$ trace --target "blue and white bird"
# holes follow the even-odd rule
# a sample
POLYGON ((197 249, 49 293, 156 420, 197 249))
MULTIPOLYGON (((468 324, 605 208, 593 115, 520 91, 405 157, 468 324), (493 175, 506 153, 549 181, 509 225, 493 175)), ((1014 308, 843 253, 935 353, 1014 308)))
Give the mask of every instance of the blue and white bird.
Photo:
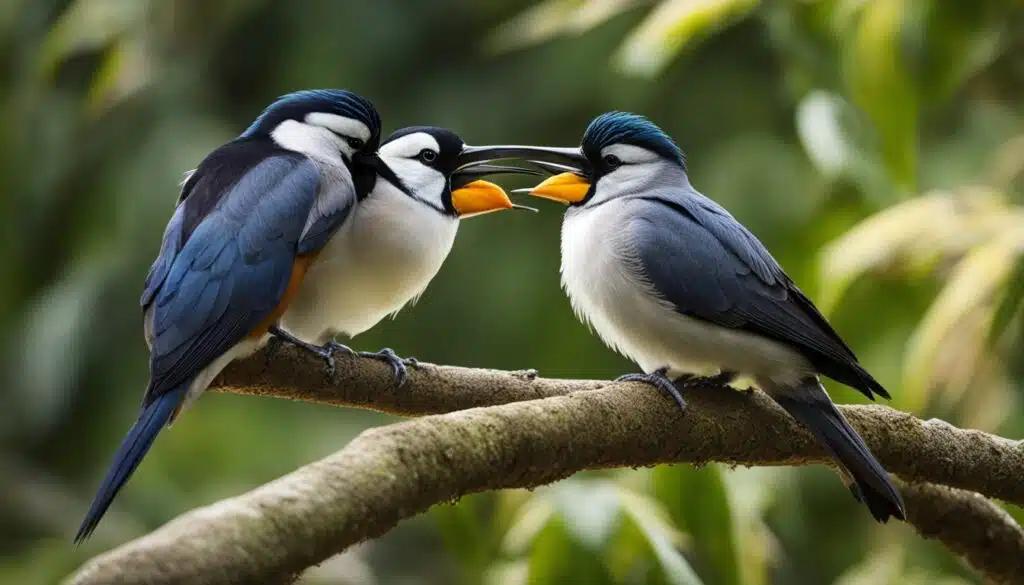
MULTIPOLYGON (((344 277, 325 282, 316 267, 321 257, 331 264, 357 253, 382 264, 357 263, 344 266, 351 282, 368 291, 358 298, 349 297, 351 315, 368 314, 359 324, 368 326, 378 319, 377 299, 366 296, 407 294, 387 289, 407 284, 368 273, 391 261, 390 269, 415 271, 416 257, 433 268, 439 254, 443 258, 451 244, 447 232, 431 238, 409 238, 409 234, 433 233, 422 225, 455 224, 457 213, 474 214, 513 206, 502 189, 474 178, 502 168, 487 165, 482 151, 455 163, 463 143, 446 131, 432 128, 391 138, 385 152, 377 155, 381 127, 379 115, 368 100, 344 90, 310 90, 287 94, 270 105, 243 134, 209 154, 184 181, 175 211, 165 230, 161 249, 148 274, 141 300, 146 340, 150 349, 150 377, 138 418, 124 439, 76 535, 76 543, 88 537, 165 426, 203 392, 228 362, 256 351, 277 329, 282 315, 301 295, 306 278, 315 286, 345 286, 344 277), (426 175, 435 178, 437 165, 453 168, 473 161, 462 173, 449 173, 456 188, 436 188, 436 195, 424 195, 426 175)), ((412 280, 423 280, 421 269, 412 280)))
POLYGON ((807 426, 839 464, 840 471, 855 497, 882 523, 892 516, 905 520, 905 508, 901 496, 865 443, 833 404, 819 380, 819 373, 854 388, 873 399, 875 394, 890 398, 885 389, 859 364, 856 357, 804 293, 791 280, 761 242, 722 207, 696 190, 690 183, 681 150, 661 129, 641 116, 614 112, 597 117, 587 128, 580 148, 537 148, 538 165, 559 172, 527 192, 568 204, 561 235, 561 281, 578 316, 589 323, 607 345, 636 362, 645 373, 626 375, 619 379, 645 381, 668 393, 682 408, 686 404, 672 379, 714 374, 716 381, 728 384, 738 373, 751 378, 796 420, 807 426))

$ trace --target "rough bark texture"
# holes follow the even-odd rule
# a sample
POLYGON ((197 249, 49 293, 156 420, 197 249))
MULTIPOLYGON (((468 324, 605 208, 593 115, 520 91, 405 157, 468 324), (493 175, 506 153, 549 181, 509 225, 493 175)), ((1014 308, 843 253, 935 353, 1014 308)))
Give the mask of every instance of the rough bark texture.
POLYGON ((981 568, 987 581, 1001 585, 1020 584, 1024 579, 1024 532, 1007 512, 977 493, 924 483, 901 486, 907 507, 908 519, 922 536, 939 540, 973 567, 981 568))
MULTIPOLYGON (((269 363, 261 354, 230 367, 214 384, 217 390, 364 407, 405 415, 445 413, 366 431, 339 452, 247 493, 185 514, 154 532, 92 560, 67 582, 76 584, 283 583, 310 566, 357 542, 384 534, 401 520, 471 492, 543 485, 584 469, 652 465, 657 463, 717 461, 748 465, 791 465, 826 461, 815 441, 765 395, 698 386, 684 391, 690 407, 684 412, 655 390, 642 384, 541 379, 526 372, 514 373, 431 366, 411 371, 408 385, 394 389, 385 366, 371 360, 339 359, 336 377, 326 380, 322 363, 290 348, 281 348, 269 363)), ((941 421, 927 421, 881 406, 850 406, 842 409, 886 467, 907 481, 945 484, 1024 505, 1024 445, 984 433, 958 429, 941 421)), ((909 484, 905 489, 911 522, 926 536, 939 538, 994 583, 1024 583, 1017 560, 1024 557, 1024 533, 995 506, 965 492, 909 484)))

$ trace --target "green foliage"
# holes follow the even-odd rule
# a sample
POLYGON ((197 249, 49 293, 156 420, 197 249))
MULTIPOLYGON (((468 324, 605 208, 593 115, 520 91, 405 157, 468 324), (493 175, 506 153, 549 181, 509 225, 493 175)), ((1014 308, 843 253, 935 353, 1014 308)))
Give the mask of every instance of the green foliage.
MULTIPOLYGON (((364 428, 392 420, 377 414, 231 396, 207 396, 160 439, 91 542, 77 550, 68 544, 119 437, 133 420, 147 372, 136 299, 183 177, 211 149, 235 135, 276 95, 302 87, 346 86, 373 99, 387 129, 423 123, 451 126, 471 142, 575 144, 590 117, 608 109, 637 110, 658 122, 685 147, 694 184, 748 224, 821 307, 872 372, 892 390, 895 407, 1014 437, 1024 432, 1021 398, 1024 331, 1024 113, 1020 99, 1021 6, 1012 0, 948 1, 567 0, 471 2, 201 1, 11 0, 0 3, 0 360, 0 582, 50 583, 92 554, 155 527, 182 511, 252 487, 336 449, 364 428)), ((414 521, 311 572, 305 583, 516 584, 524 583, 807 584, 976 583, 952 556, 897 525, 875 526, 829 470, 737 469, 708 464, 587 474, 543 489, 476 495, 431 511, 429 521, 414 521)), ((609 377, 634 369, 578 324, 557 283, 559 206, 545 206, 540 215, 506 213, 465 222, 451 257, 419 304, 354 341, 357 348, 387 347, 431 361, 514 369, 533 367, 550 376, 609 377)), ((832 386, 837 401, 861 400, 854 392, 832 386)))

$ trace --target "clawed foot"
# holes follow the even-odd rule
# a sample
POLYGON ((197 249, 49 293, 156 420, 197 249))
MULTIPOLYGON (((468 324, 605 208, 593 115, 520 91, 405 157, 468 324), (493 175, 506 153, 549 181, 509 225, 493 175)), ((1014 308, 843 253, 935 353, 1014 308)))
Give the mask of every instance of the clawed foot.
POLYGON ((421 367, 418 361, 412 357, 404 359, 396 355, 392 349, 388 348, 384 348, 377 352, 369 352, 363 351, 356 354, 361 357, 375 359, 385 362, 390 366, 398 387, 403 386, 408 378, 407 366, 413 368, 417 369, 421 367))
MULTIPOLYGON (((272 335, 280 342, 287 342, 309 352, 314 354, 323 359, 326 363, 325 369, 328 376, 333 378, 336 368, 336 364, 333 355, 334 351, 338 349, 348 350, 351 354, 351 350, 332 341, 322 346, 303 341, 276 325, 270 327, 269 332, 272 335)), ((270 349, 271 352, 276 351, 276 349, 270 349)))
POLYGON ((629 382, 627 381, 642 382, 651 385, 673 398, 681 409, 686 409, 686 403, 678 389, 673 381, 667 377, 668 368, 662 368, 650 373, 641 373, 627 374, 619 377, 614 381, 619 382, 629 382))
POLYGON ((685 379, 681 382, 684 387, 691 388, 705 385, 718 386, 728 385, 734 381, 738 375, 736 372, 726 371, 722 371, 718 374, 710 376, 701 376, 687 375, 685 379))

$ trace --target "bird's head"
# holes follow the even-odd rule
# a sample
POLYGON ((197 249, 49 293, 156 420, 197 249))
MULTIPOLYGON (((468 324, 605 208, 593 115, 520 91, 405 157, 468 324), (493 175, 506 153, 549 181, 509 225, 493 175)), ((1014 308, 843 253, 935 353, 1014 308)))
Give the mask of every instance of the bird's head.
POLYGON ((571 205, 596 205, 622 195, 641 192, 656 184, 665 169, 684 170, 684 155, 672 139, 657 126, 642 116, 621 112, 609 112, 595 118, 585 131, 581 145, 578 149, 540 148, 549 155, 532 162, 555 174, 533 188, 525 191, 532 195, 554 200, 571 205))
POLYGON ((487 158, 478 156, 481 149, 466 146, 462 139, 452 131, 443 128, 427 126, 416 126, 400 129, 384 139, 377 154, 377 179, 386 181, 408 196, 446 216, 463 218, 516 207, 500 186, 480 179, 486 175, 505 173, 531 173, 529 169, 492 165, 487 158))
POLYGON ((370 101, 349 91, 333 89, 316 89, 299 91, 284 95, 268 106, 239 138, 269 138, 283 148, 302 153, 314 159, 347 166, 352 174, 358 196, 363 196, 372 188, 374 176, 372 162, 380 143, 381 129, 380 116, 370 101))

